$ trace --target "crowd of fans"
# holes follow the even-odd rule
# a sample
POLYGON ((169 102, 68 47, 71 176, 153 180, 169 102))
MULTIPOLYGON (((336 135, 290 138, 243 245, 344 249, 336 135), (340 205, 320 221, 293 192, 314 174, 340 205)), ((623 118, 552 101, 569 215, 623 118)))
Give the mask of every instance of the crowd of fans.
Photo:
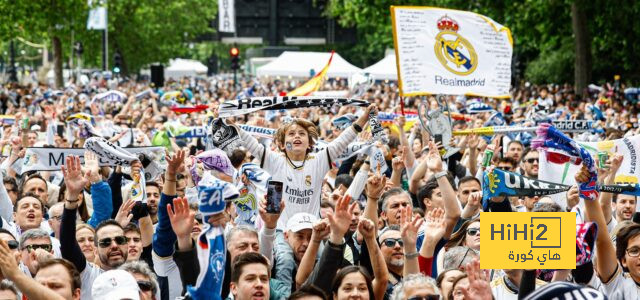
MULTIPOLYGON (((458 136, 449 142, 461 151, 443 160, 440 155, 441 144, 430 137, 414 116, 422 100, 435 110, 440 107, 434 97, 400 99, 395 82, 378 82, 356 97, 370 102, 368 107, 345 106, 304 108, 281 111, 260 111, 227 119, 228 124, 265 127, 277 130, 274 138, 257 138, 237 127, 243 144, 228 155, 237 175, 245 164, 254 163, 285 185, 280 213, 267 213, 264 196, 257 199, 255 223, 239 219, 240 202, 229 201, 224 212, 204 217, 198 208, 192 157, 207 149, 206 137, 176 138, 170 126, 203 127, 217 114, 220 103, 240 97, 279 95, 294 88, 286 81, 246 79, 236 89, 231 81, 218 78, 185 78, 158 88, 149 83, 95 77, 85 84, 70 82, 58 90, 42 85, 5 84, 0 94, 2 114, 0 209, 0 267, 3 279, 0 283, 0 299, 165 299, 188 298, 187 286, 196 286, 200 272, 196 243, 204 225, 223 226, 227 253, 221 296, 213 295, 209 299, 493 299, 574 299, 593 294, 614 299, 640 299, 640 226, 635 221, 636 197, 602 193, 598 202, 585 202, 586 220, 599 226, 594 259, 569 270, 480 270, 480 228, 482 161, 486 148, 495 151, 491 166, 537 179, 540 155, 525 138, 507 141, 504 136, 458 136), (166 163, 160 175, 145 183, 146 205, 130 197, 135 179, 144 168, 144 162, 134 162, 130 168, 100 165, 100 158, 88 150, 82 158, 67 155, 62 170, 21 172, 29 147, 82 148, 87 137, 67 120, 76 112, 91 116, 97 134, 124 147, 161 146, 167 149, 166 163), (334 161, 351 142, 370 140, 369 112, 391 115, 394 120, 384 123, 389 143, 374 142, 382 152, 388 168, 372 167, 366 153, 338 162, 334 161), (93 96, 109 90, 118 90, 128 96, 120 100, 100 101, 93 96), (189 106, 208 105, 203 111, 180 114, 170 108, 175 105, 189 106), (356 116, 350 126, 336 127, 332 121, 349 113, 356 116), (312 150, 320 140, 329 145, 318 153, 312 150), (178 90, 170 102, 162 95, 178 90)), ((482 127, 495 112, 501 112, 507 125, 524 123, 541 118, 592 120, 600 130, 573 136, 577 139, 593 141, 609 140, 638 134, 638 105, 634 95, 624 93, 625 85, 592 86, 588 91, 576 93, 570 85, 522 85, 513 89, 510 100, 453 96, 443 97, 454 117, 454 130, 482 127), (471 101, 483 103, 494 111, 471 114, 468 108, 471 101)), ((580 202, 576 187, 567 193, 567 208, 546 197, 531 196, 491 199, 488 211, 570 211, 580 202)), ((611 182, 624 158, 616 154, 607 161, 608 170, 598 178, 611 182)), ((248 182, 247 178, 216 171, 204 171, 233 184, 248 182)), ((321 90, 350 91, 345 81, 328 81, 321 90)), ((584 171, 574 174, 578 182, 584 182, 584 171)))

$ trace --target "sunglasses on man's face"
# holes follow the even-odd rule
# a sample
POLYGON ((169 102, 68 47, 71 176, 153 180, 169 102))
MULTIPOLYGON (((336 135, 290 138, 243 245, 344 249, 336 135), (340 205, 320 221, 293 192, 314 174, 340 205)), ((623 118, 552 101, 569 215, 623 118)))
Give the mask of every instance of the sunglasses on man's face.
POLYGON ((391 248, 395 246, 397 244, 399 244, 400 247, 403 247, 403 242, 401 238, 393 239, 395 238, 387 238, 381 242, 381 245, 385 245, 387 247, 391 248))
POLYGON ((117 236, 113 238, 105 238, 101 239, 98 241, 98 245, 102 248, 106 248, 111 246, 113 241, 115 241, 117 245, 123 245, 127 243, 127 238, 124 236, 117 236))
POLYGON ((414 296, 407 299, 408 300, 439 300, 440 298, 440 296, 438 295, 427 295, 423 296, 414 296))
POLYGON ((532 164, 540 161, 539 160, 538 158, 528 158, 530 159, 526 159, 526 162, 530 164, 532 164))
POLYGON ((142 292, 147 292, 152 291, 153 287, 152 283, 149 281, 138 280, 137 283, 139 287, 142 292))
POLYGON ((52 245, 50 244, 34 244, 30 245, 25 246, 25 249, 29 250, 27 251, 30 252, 31 252, 37 249, 42 249, 48 252, 50 252, 52 248, 52 245))
POLYGON ((19 243, 17 241, 13 240, 9 240, 8 242, 7 240, 8 247, 12 250, 14 250, 18 248, 19 247, 19 243))

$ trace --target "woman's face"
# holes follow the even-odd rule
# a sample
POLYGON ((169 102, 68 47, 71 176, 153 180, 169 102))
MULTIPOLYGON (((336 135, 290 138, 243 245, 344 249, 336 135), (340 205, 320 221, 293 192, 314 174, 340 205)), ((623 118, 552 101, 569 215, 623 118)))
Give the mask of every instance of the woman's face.
POLYGON ((90 230, 86 228, 82 228, 76 232, 76 238, 79 245, 87 261, 93 262, 95 257, 95 252, 94 233, 90 230))
POLYGON ((464 245, 469 247, 475 250, 480 250, 480 222, 474 222, 468 226, 467 230, 465 234, 464 245))
POLYGON ((453 299, 451 300, 463 300, 465 299, 463 291, 463 289, 467 289, 469 286, 469 282, 468 278, 464 278, 460 280, 459 280, 453 288, 453 299))
MULTIPOLYGON (((457 270, 451 270, 446 272, 443 279, 441 283, 441 288, 442 294, 446 297, 448 297, 449 292, 452 288, 452 286, 454 279, 463 274, 465 274, 461 271, 457 270)), ((444 300, 448 300, 450 299, 446 299, 444 300)))
POLYGON ((341 283, 336 293, 334 293, 333 300, 353 299, 369 299, 369 293, 366 280, 364 276, 359 272, 354 272, 347 275, 343 278, 341 283))

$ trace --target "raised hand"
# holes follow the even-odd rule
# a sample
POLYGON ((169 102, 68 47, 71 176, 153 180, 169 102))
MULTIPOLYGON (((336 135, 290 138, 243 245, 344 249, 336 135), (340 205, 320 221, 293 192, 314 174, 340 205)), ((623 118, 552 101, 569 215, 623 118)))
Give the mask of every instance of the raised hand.
POLYGON ((403 152, 401 157, 394 157, 392 160, 392 165, 393 171, 400 172, 405 168, 404 161, 404 157, 406 156, 405 152, 403 152))
POLYGON ((185 197, 181 198, 178 197, 173 199, 173 205, 167 205, 167 210, 171 225, 177 237, 180 250, 181 249, 190 248, 191 244, 191 233, 195 224, 195 212, 190 210, 188 201, 185 197))
POLYGON ((116 223, 117 222, 123 227, 130 223, 134 215, 130 213, 136 203, 136 201, 131 198, 128 199, 128 200, 121 205, 115 218, 116 223))
POLYGON ((92 183, 98 182, 102 179, 100 173, 100 169, 99 162, 97 157, 93 152, 89 151, 85 151, 84 156, 85 167, 91 172, 91 177, 89 178, 92 183))
POLYGON ((489 300, 493 299, 492 293, 489 281, 489 274, 488 270, 484 270, 480 269, 480 264, 478 260, 474 258, 472 262, 468 263, 465 267, 466 273, 468 276, 469 282, 469 286, 465 288, 463 286, 462 290, 465 299, 489 300))
POLYGON ((330 225, 328 219, 322 219, 313 224, 312 232, 312 236, 311 238, 313 242, 319 243, 326 239, 329 235, 331 231, 330 229, 330 225))
POLYGON ((0 270, 2 271, 2 275, 9 280, 13 279, 16 272, 21 272, 17 265, 15 255, 14 257, 13 252, 9 247, 6 241, 0 239, 0 270))
POLYGON ((408 206, 403 208, 401 212, 401 218, 400 222, 401 226, 401 233, 404 244, 405 249, 415 249, 411 251, 413 252, 416 248, 416 243, 418 235, 418 231, 423 223, 424 219, 423 219, 418 216, 413 216, 412 207, 408 206))
POLYGON ((166 172, 167 177, 174 178, 179 171, 184 162, 185 157, 186 155, 186 151, 184 150, 179 150, 170 157, 166 155, 166 159, 168 164, 166 172))
POLYGON ((377 109, 376 105, 372 104, 367 107, 362 115, 357 119, 355 123, 357 123, 363 129, 364 129, 369 119, 369 115, 372 110, 375 113, 373 114, 377 114, 377 109))
POLYGON ((278 213, 268 213, 266 210, 267 205, 266 194, 264 198, 264 199, 259 202, 259 209, 258 207, 259 214, 261 218, 265 224, 266 228, 271 229, 275 229, 277 225, 277 222, 280 216, 282 211, 284 211, 285 202, 281 199, 280 206, 280 212, 278 213))
POLYGON ((428 158, 427 165, 428 169, 433 173, 441 172, 443 169, 443 164, 442 159, 439 153, 438 148, 434 142, 430 140, 429 145, 429 151, 427 155, 427 160, 428 158))
POLYGON ((374 199, 379 200, 383 192, 387 182, 387 177, 381 174, 381 169, 379 164, 375 175, 369 177, 366 184, 366 196, 370 199, 374 199))
POLYGON ((578 186, 573 184, 567 193, 567 206, 571 208, 578 204, 579 200, 579 193, 578 186))
POLYGON ((364 218, 361 218, 358 225, 358 234, 364 238, 366 240, 375 239, 375 233, 376 228, 372 221, 368 219, 364 218))
POLYGON ((401 133, 404 133, 404 127, 406 123, 406 118, 404 115, 400 115, 396 117, 394 121, 395 124, 398 128, 401 133))
POLYGON ((425 218, 425 222, 426 221, 424 230, 425 236, 425 241, 438 242, 444 235, 446 229, 445 214, 443 208, 435 208, 428 212, 425 218))
POLYGON ((469 194, 467 205, 471 205, 471 207, 476 207, 476 208, 481 206, 482 196, 482 191, 477 191, 479 192, 473 192, 469 194))
MULTIPOLYGON (((71 155, 66 157, 65 161, 65 165, 61 166, 62 171, 66 187, 66 201, 72 206, 73 201, 77 201, 78 196, 83 190, 86 185, 89 181, 91 172, 89 169, 83 177, 82 169, 79 157, 71 155)), ((75 205, 77 206, 77 202, 75 205)))
POLYGON ((352 198, 348 195, 347 195, 340 198, 336 203, 335 210, 332 214, 331 212, 327 213, 327 217, 331 228, 330 241, 335 244, 342 244, 343 237, 348 230, 351 224, 352 217, 354 209, 358 205, 355 201, 351 206, 349 203, 352 198))

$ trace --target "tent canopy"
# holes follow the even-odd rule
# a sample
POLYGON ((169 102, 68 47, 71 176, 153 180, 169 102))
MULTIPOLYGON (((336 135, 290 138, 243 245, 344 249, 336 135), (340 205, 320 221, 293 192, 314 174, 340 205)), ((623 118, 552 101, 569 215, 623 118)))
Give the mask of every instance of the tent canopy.
POLYGON ((208 68, 203 64, 200 61, 194 60, 177 58, 170 61, 170 65, 164 71, 165 78, 177 78, 185 76, 195 76, 205 74, 207 73, 208 68))
POLYGON ((389 54, 381 60, 374 64, 364 69, 363 72, 371 74, 375 80, 393 80, 397 81, 398 79, 397 75, 396 58, 395 54, 389 54))
MULTIPOLYGON (((273 61, 257 69, 257 76, 281 76, 304 77, 310 77, 312 68, 316 74, 319 73, 329 60, 331 53, 317 52, 308 52, 286 51, 273 61)), ((331 64, 328 70, 327 77, 332 78, 341 77, 346 78, 355 73, 361 72, 361 69, 351 64, 344 59, 337 53, 335 53, 331 64)))

